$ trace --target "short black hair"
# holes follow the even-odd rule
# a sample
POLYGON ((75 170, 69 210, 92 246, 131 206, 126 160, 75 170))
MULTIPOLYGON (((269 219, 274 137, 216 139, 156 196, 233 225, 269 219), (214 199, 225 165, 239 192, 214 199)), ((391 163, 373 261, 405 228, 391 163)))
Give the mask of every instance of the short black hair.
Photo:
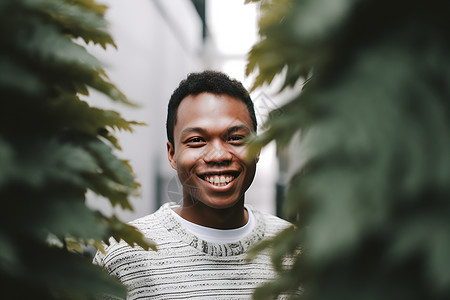
POLYGON ((215 71, 208 70, 198 73, 189 73, 186 79, 182 80, 171 96, 168 106, 168 111, 166 124, 167 136, 170 143, 174 146, 174 137, 173 133, 177 118, 177 110, 182 100, 189 95, 195 96, 205 92, 217 95, 226 95, 231 96, 240 100, 246 104, 255 132, 257 129, 257 123, 253 103, 248 92, 244 87, 241 82, 231 78, 227 75, 223 73, 215 71))

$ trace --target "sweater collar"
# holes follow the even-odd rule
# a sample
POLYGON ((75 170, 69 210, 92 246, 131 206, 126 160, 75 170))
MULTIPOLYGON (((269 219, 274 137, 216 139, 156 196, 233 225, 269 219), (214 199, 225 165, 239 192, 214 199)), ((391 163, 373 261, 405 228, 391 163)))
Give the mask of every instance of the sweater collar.
POLYGON ((256 222, 255 227, 250 234, 245 237, 240 241, 235 243, 229 243, 219 244, 206 241, 199 238, 185 229, 177 219, 170 211, 175 204, 173 203, 165 203, 156 213, 161 221, 161 223, 168 231, 177 236, 178 239, 204 253, 213 256, 231 256, 243 254, 252 246, 263 238, 265 229, 259 212, 246 204, 246 208, 251 210, 255 216, 256 222))

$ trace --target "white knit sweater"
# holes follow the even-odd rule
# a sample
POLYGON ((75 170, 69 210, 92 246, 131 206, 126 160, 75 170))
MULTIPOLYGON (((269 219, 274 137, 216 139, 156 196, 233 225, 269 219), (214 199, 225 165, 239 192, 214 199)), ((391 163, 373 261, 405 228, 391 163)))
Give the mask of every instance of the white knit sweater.
POLYGON ((165 204, 156 212, 132 222, 146 237, 157 243, 158 251, 146 251, 139 247, 133 248, 129 246, 124 242, 112 243, 106 250, 106 255, 98 252, 94 259, 95 263, 103 267, 112 275, 116 277, 129 288, 127 299, 233 299, 250 299, 255 288, 263 283, 275 278, 275 273, 272 268, 268 252, 263 252, 250 262, 246 261, 246 251, 261 239, 271 237, 291 224, 274 216, 263 213, 250 207, 256 219, 256 226, 250 234, 238 243, 216 244, 201 240, 184 229, 176 218, 171 212, 170 204, 165 204))

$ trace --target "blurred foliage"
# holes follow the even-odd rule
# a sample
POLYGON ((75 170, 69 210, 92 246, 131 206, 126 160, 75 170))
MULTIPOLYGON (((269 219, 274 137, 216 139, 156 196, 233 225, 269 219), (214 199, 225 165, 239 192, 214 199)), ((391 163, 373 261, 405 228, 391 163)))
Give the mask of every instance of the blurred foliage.
POLYGON ((259 28, 262 40, 250 50, 247 73, 257 72, 255 87, 271 83, 276 74, 285 80, 282 89, 292 86, 300 79, 307 79, 302 92, 278 110, 266 124, 266 131, 256 140, 255 147, 261 147, 274 139, 280 148, 287 146, 294 135, 300 134, 300 143, 289 146, 298 150, 291 153, 291 160, 307 160, 293 176, 284 201, 284 214, 297 225, 261 246, 273 246, 273 260, 278 266, 279 276, 276 281, 256 291, 256 299, 270 299, 283 292, 302 289, 304 293, 294 299, 356 299, 450 299, 450 41, 448 37, 450 2, 435 0, 428 1, 322 0, 262 0, 260 4, 261 11, 259 28), (295 257, 292 268, 284 269, 278 264, 285 255, 295 257))
POLYGON ((154 246, 136 229, 122 222, 114 216, 108 217, 85 206, 85 195, 88 190, 106 198, 115 206, 131 209, 128 197, 137 193, 139 185, 135 180, 130 165, 116 156, 112 150, 120 148, 114 134, 115 130, 132 131, 132 126, 140 124, 124 120, 117 112, 94 108, 79 98, 88 95, 88 87, 104 93, 112 100, 130 104, 126 97, 109 81, 100 62, 81 46, 82 42, 115 46, 108 32, 104 14, 106 7, 89 0, 1 0, 0 5, 0 224, 0 280, 2 284, 1 299, 90 299, 101 293, 124 296, 127 290, 80 253, 85 245, 93 245, 102 249, 101 241, 107 241, 110 236, 147 249, 154 246))

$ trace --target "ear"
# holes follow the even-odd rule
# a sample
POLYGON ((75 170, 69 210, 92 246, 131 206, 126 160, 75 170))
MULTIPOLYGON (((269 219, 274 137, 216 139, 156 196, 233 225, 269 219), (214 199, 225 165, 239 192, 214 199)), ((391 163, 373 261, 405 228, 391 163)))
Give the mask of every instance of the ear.
POLYGON ((255 157, 255 162, 258 163, 259 161, 260 156, 261 152, 261 148, 257 153, 255 157))
POLYGON ((167 149, 168 159, 173 169, 177 169, 175 157, 175 153, 174 152, 175 150, 171 142, 168 141, 167 144, 167 149))

